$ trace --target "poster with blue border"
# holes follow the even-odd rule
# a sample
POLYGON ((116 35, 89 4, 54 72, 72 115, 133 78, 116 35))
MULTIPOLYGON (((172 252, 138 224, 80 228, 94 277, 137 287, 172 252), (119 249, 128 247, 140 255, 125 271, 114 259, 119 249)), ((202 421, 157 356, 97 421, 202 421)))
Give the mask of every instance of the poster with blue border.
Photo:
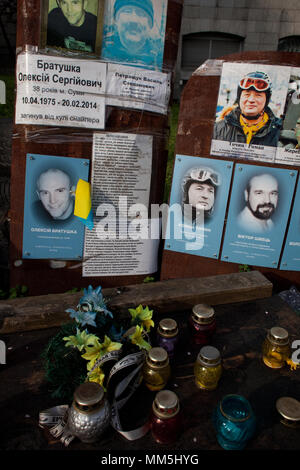
POLYGON ((33 154, 27 154, 26 161, 23 236, 23 259, 82 259, 84 236, 84 225, 74 214, 74 193, 79 178, 88 181, 89 173, 89 160, 76 158, 33 154))
POLYGON ((300 185, 298 179, 298 183, 292 212, 288 231, 286 239, 282 257, 280 265, 280 269, 283 270, 300 271, 300 185))
POLYGON ((168 0, 132 0, 128 2, 121 0, 106 0, 105 7, 103 29, 101 59, 111 62, 137 66, 152 70, 162 70, 164 50, 165 34, 168 0))
POLYGON ((286 169, 275 168, 252 165, 244 165, 238 164, 235 168, 231 195, 221 259, 229 262, 259 266, 277 268, 284 238, 296 181, 297 172, 286 169))
POLYGON ((165 250, 187 253, 200 256, 218 259, 229 190, 233 167, 233 162, 214 159, 181 155, 176 155, 169 206, 167 227, 163 235, 165 239, 165 250))

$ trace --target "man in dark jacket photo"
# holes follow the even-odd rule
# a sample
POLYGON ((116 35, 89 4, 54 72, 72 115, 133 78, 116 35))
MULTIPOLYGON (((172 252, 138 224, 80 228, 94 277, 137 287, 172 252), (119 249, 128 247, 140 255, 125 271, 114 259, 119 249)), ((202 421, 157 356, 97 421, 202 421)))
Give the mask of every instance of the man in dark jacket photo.
POLYGON ((237 96, 235 104, 227 113, 223 111, 221 118, 214 124, 213 139, 223 141, 276 147, 279 137, 280 131, 282 124, 282 120, 276 117, 269 106, 272 90, 272 84, 270 78, 266 73, 257 71, 249 73, 240 80, 237 90, 237 96))

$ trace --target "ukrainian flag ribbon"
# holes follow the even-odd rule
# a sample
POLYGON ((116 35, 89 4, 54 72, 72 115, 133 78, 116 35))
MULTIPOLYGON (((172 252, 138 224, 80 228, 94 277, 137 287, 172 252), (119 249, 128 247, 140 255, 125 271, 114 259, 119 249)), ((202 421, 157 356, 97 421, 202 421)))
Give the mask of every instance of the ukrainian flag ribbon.
POLYGON ((88 229, 92 230, 94 226, 92 209, 91 196, 91 184, 81 179, 79 179, 76 188, 75 192, 75 196, 74 215, 79 218, 88 229))

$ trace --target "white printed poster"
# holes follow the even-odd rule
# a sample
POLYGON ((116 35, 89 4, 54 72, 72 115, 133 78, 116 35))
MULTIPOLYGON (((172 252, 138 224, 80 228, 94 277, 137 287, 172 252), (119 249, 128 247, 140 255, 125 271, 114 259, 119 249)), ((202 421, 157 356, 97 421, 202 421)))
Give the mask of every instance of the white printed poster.
POLYGON ((170 74, 158 72, 120 65, 108 64, 107 81, 107 88, 106 93, 107 97, 106 102, 107 105, 146 110, 163 114, 167 114, 170 95, 170 74))
POLYGON ((94 276, 115 276, 148 274, 157 271, 157 256, 160 236, 152 237, 151 223, 148 219, 149 200, 152 164, 153 137, 148 135, 141 135, 125 133, 94 133, 91 183, 92 187, 92 205, 94 216, 94 226, 93 230, 86 231, 84 250, 83 277, 94 276))
POLYGON ((17 87, 16 108, 15 120, 16 124, 25 124, 103 129, 105 125, 105 99, 106 77, 106 64, 92 61, 46 55, 25 53, 18 56, 17 61, 16 83, 17 87))
POLYGON ((212 155, 251 160, 257 160, 271 163, 275 161, 276 151, 282 125, 282 118, 287 94, 291 68, 287 66, 278 66, 262 64, 242 63, 234 63, 226 62, 223 63, 211 148, 212 155))

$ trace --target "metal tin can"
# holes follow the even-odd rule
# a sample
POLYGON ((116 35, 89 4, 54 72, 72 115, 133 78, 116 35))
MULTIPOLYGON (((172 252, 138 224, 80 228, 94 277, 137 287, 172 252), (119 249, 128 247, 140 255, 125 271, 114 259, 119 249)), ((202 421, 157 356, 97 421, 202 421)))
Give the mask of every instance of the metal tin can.
POLYGON ((68 427, 71 433, 85 443, 91 443, 97 441, 101 435, 108 426, 110 422, 111 410, 108 402, 105 396, 103 388, 98 384, 94 382, 85 382, 76 388, 72 405, 69 411, 68 422, 68 427))
POLYGON ((294 398, 290 397, 280 397, 276 402, 276 408, 278 412, 281 416, 281 423, 289 427, 296 428, 298 429, 300 426, 300 402, 294 398))
POLYGON ((175 442, 179 436, 182 430, 182 416, 181 416, 179 400, 176 394, 169 390, 162 390, 157 393, 153 402, 150 418, 150 427, 152 435, 156 442, 164 444, 169 444, 175 442))
POLYGON ((167 352, 164 348, 158 347, 152 347, 149 351, 144 364, 143 369, 143 377, 146 385, 148 389, 152 391, 156 391, 160 390, 165 387, 170 377, 171 372, 169 362, 169 358, 167 352))
POLYGON ((157 340, 158 346, 164 348, 167 352, 170 360, 174 359, 175 349, 178 342, 178 329, 177 322, 173 319, 169 318, 165 318, 160 321, 157 330, 157 340))
POLYGON ((285 365, 285 361, 289 358, 290 354, 289 336, 287 331, 283 328, 275 326, 268 331, 267 336, 264 341, 262 347, 262 354, 263 360, 266 365, 271 368, 281 368, 285 365))
POLYGON ((216 321, 214 308, 206 304, 196 304, 193 308, 188 322, 192 340, 192 343, 194 347, 205 345, 211 343, 212 338, 216 330, 216 321))
POLYGON ((220 352, 215 347, 211 346, 203 346, 198 355, 194 366, 195 382, 197 387, 201 389, 208 390, 212 390, 216 389, 220 378, 222 374, 222 368, 220 352))

